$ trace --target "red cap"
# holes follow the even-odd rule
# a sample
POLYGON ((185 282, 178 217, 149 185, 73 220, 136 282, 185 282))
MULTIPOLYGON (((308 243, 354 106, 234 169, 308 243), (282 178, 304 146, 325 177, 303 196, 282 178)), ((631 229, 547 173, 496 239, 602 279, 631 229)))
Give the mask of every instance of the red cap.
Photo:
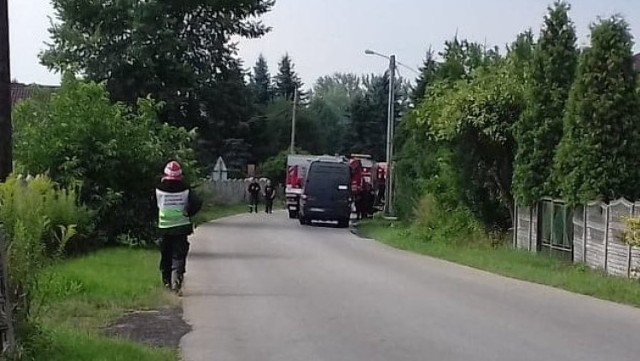
POLYGON ((181 166, 178 162, 174 161, 170 161, 166 166, 164 170, 164 175, 163 179, 170 180, 181 180, 182 178, 182 170, 181 166))

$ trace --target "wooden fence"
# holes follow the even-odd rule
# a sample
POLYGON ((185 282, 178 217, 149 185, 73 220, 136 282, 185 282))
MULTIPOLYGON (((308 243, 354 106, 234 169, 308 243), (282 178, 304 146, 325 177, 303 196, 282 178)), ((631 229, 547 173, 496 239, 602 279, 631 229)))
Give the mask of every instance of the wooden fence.
POLYGON ((551 232, 562 236, 551 236, 552 242, 545 241, 550 230, 546 230, 544 210, 550 208, 546 205, 550 200, 544 200, 534 207, 517 207, 516 222, 514 236, 514 247, 535 252, 542 252, 545 248, 545 242, 549 243, 550 250, 562 252, 576 263, 584 263, 591 267, 602 269, 613 275, 628 277, 640 277, 640 248, 627 245, 620 239, 625 230, 623 217, 640 216, 640 202, 632 203, 625 199, 620 199, 608 204, 600 202, 594 202, 559 213, 556 208, 562 201, 553 201, 551 232), (558 227, 562 227, 562 232, 554 232, 558 227), (562 238, 562 243, 556 240, 562 238))

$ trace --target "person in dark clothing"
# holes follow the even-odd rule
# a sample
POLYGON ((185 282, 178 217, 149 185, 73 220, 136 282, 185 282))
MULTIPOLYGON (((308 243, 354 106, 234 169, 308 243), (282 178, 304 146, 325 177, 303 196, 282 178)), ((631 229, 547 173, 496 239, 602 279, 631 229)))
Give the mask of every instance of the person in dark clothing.
POLYGON ((386 181, 384 178, 380 178, 378 182, 377 199, 377 203, 378 205, 382 205, 385 201, 386 181))
POLYGON ((181 167, 178 162, 172 161, 167 164, 164 171, 164 175, 156 188, 155 195, 158 211, 158 227, 162 238, 160 244, 161 255, 160 266, 163 285, 179 293, 182 286, 184 273, 186 272, 186 260, 190 245, 187 237, 192 234, 194 228, 191 219, 202 207, 202 202, 191 189, 188 183, 183 180, 181 167))
POLYGON ((272 185, 270 180, 268 180, 266 185, 264 191, 263 195, 265 200, 265 212, 269 214, 273 213, 273 204, 276 197, 276 191, 275 189, 272 185))
POLYGON ((370 183, 366 183, 365 186, 365 202, 366 216, 367 218, 371 218, 374 214, 374 209, 376 198, 375 193, 373 187, 370 183))
POLYGON ((249 209, 251 214, 254 210, 257 214, 258 210, 259 196, 260 195, 261 187, 257 180, 251 177, 251 181, 248 187, 248 191, 250 198, 250 205, 249 209))

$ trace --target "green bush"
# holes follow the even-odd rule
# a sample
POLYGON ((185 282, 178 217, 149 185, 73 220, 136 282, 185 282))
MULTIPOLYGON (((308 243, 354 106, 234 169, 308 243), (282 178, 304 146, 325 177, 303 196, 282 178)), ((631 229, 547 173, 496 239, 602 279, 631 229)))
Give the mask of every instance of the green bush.
POLYGON ((404 134, 411 132, 403 125, 407 123, 400 123, 402 124, 399 150, 396 155, 395 167, 396 193, 396 199, 395 204, 398 216, 405 220, 412 219, 417 204, 424 191, 423 187, 424 179, 430 179, 434 174, 435 167, 433 165, 434 156, 433 147, 429 147, 429 143, 418 141, 416 136, 404 134))
POLYGON ((34 334, 39 330, 35 322, 37 314, 31 307, 40 286, 40 276, 49 264, 61 257, 69 243, 81 239, 92 231, 92 214, 86 207, 79 205, 76 192, 72 189, 58 188, 46 175, 26 179, 12 175, 5 183, 0 184, 0 220, 3 224, 7 240, 7 254, 9 274, 9 285, 8 293, 12 298, 17 334, 20 340, 35 340, 34 334))
POLYGON ((287 164, 287 151, 282 151, 278 155, 268 158, 260 167, 260 175, 269 179, 276 185, 284 184, 286 180, 287 164))
POLYGON ((128 234, 135 238, 147 239, 152 236, 155 214, 152 193, 166 162, 174 158, 182 163, 189 178, 195 177, 194 156, 191 146, 195 134, 183 128, 177 128, 158 122, 157 113, 161 105, 150 99, 141 99, 135 109, 111 101, 104 85, 76 80, 73 76, 67 75, 64 79, 61 89, 47 100, 22 102, 14 112, 15 136, 15 156, 20 168, 27 172, 37 174, 48 173, 54 181, 66 187, 72 187, 81 183, 80 197, 83 202, 96 211, 97 230, 102 237, 113 241, 121 234, 128 234))
POLYGON ((451 208, 444 206, 434 194, 427 193, 421 197, 414 210, 414 220, 412 224, 412 233, 418 236, 420 240, 427 242, 431 242, 453 244, 462 244, 467 245, 484 243, 487 239, 486 233, 483 226, 468 208, 461 206, 451 208))
POLYGON ((57 253, 61 253, 70 243, 61 243, 64 233, 73 232, 74 236, 67 240, 71 241, 85 237, 93 232, 93 212, 86 207, 79 204, 77 192, 73 189, 57 187, 52 180, 46 176, 26 177, 13 175, 4 183, 0 184, 0 220, 4 226, 4 230, 10 240, 16 239, 23 231, 29 232, 32 237, 31 241, 44 246, 43 250, 47 256, 53 256, 57 253), (22 230, 24 226, 28 230, 22 230))

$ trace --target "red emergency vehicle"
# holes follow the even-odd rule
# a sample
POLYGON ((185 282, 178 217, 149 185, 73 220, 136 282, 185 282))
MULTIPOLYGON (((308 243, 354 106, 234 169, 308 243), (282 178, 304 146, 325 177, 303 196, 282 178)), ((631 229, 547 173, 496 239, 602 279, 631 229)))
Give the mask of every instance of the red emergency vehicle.
POLYGON ((289 155, 287 159, 287 172, 285 193, 286 195, 287 207, 290 218, 297 218, 299 211, 299 201, 303 190, 306 177, 310 163, 320 156, 312 155, 289 155))
POLYGON ((378 199, 377 192, 379 181, 379 172, 378 163, 374 161, 370 155, 362 154, 352 154, 350 158, 350 163, 352 178, 351 187, 355 202, 355 208, 358 218, 371 215, 373 214, 376 201, 378 199))

